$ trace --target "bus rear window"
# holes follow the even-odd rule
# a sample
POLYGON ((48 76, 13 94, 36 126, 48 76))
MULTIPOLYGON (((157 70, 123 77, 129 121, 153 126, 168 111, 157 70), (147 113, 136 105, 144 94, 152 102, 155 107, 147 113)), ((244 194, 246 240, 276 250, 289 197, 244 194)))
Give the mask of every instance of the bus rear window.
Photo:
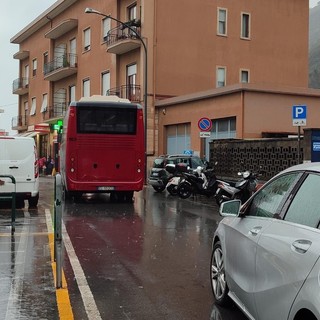
POLYGON ((136 134, 137 110, 132 108, 118 108, 86 106, 82 106, 77 108, 77 132, 80 133, 105 134, 127 134, 131 135, 136 134))

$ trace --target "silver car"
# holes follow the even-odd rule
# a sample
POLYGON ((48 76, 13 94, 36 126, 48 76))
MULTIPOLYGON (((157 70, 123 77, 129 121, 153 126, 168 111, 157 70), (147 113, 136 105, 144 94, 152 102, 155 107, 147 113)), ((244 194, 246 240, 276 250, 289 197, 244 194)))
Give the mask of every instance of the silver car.
POLYGON ((219 224, 213 239, 211 262, 211 286, 217 304, 226 305, 231 298, 250 319, 269 320, 301 320, 320 319, 320 181, 320 163, 310 163, 291 167, 280 173, 270 180, 243 205, 237 200, 223 203, 220 208, 220 213, 224 218, 219 224))

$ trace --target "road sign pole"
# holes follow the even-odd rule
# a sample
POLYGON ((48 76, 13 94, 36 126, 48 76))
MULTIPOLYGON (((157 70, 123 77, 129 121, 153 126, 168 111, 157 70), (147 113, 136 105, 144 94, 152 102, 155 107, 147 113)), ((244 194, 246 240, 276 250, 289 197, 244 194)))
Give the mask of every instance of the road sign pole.
POLYGON ((301 142, 300 135, 300 126, 298 126, 298 150, 297 154, 298 160, 298 164, 300 164, 300 146, 301 142))

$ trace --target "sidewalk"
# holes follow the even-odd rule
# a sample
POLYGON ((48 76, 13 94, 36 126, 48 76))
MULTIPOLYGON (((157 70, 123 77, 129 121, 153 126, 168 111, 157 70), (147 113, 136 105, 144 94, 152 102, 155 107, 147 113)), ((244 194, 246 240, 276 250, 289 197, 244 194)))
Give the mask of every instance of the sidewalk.
POLYGON ((41 209, 34 209, 30 210, 26 208, 16 211, 16 220, 15 231, 12 235, 11 228, 11 207, 0 203, 0 320, 33 319, 50 319, 54 320, 59 319, 59 313, 51 257, 50 238, 53 239, 53 232, 47 228, 47 218, 51 219, 50 211, 45 212, 41 209))

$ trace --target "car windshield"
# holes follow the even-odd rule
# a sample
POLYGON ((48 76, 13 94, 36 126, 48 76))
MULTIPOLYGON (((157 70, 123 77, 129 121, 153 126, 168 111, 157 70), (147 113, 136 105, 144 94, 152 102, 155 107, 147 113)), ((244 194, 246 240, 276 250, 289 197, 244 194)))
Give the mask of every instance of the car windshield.
POLYGON ((156 158, 154 161, 153 167, 156 168, 163 168, 164 166, 164 162, 165 158, 156 158))

